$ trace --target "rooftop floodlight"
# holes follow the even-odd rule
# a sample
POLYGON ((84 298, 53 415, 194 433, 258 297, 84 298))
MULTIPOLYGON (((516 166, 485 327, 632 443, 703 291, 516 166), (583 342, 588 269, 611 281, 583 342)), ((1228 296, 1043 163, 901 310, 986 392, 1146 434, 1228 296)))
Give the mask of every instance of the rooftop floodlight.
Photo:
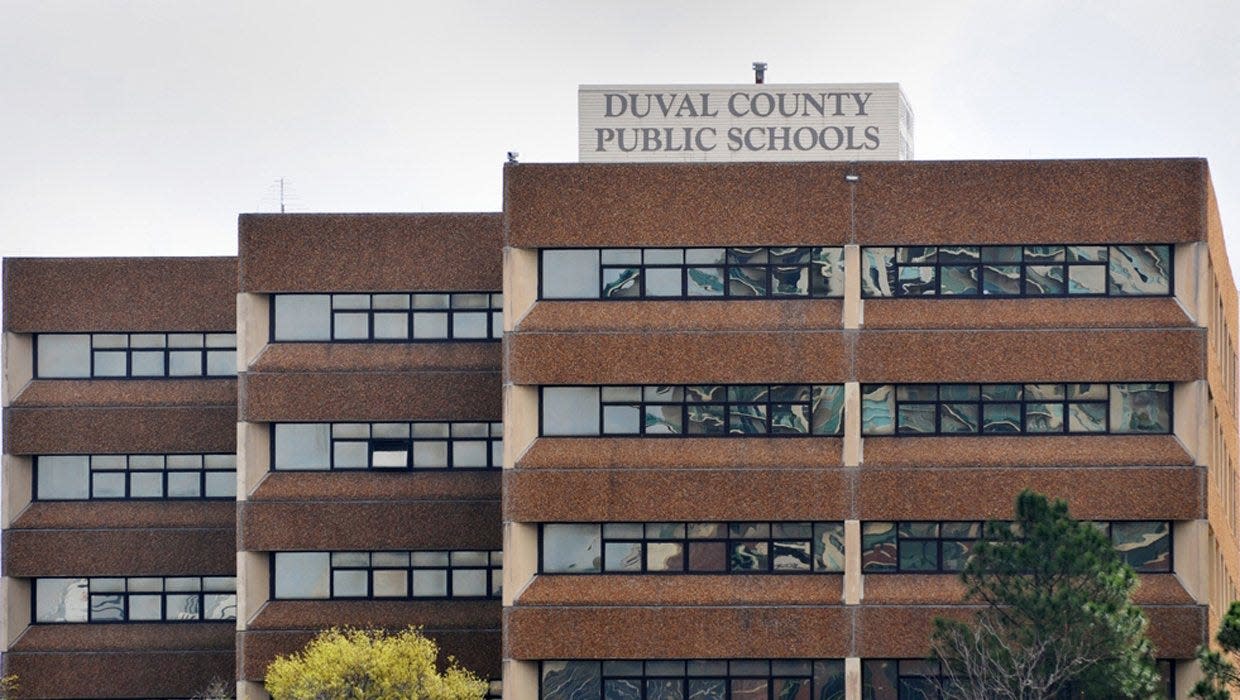
POLYGON ((512 164, 517 164, 518 162, 519 152, 515 151, 507 151, 507 163, 512 164))

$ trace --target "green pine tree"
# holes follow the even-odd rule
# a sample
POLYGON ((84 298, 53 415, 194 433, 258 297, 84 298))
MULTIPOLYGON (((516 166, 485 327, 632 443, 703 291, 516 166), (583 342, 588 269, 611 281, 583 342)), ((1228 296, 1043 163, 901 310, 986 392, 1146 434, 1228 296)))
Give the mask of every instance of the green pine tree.
POLYGON ((1230 688, 1240 691, 1240 673, 1229 659, 1230 655, 1240 653, 1240 601, 1231 602, 1228 612, 1223 617, 1216 639, 1221 651, 1215 651, 1206 646, 1199 648, 1197 657, 1201 665, 1204 677, 1192 689, 1189 696, 1206 700, 1228 700, 1231 696, 1230 688))
POLYGON ((1072 519, 1064 501, 1049 502, 1044 496, 1026 490, 1017 497, 1015 519, 1012 523, 987 523, 984 539, 975 546, 961 576, 967 587, 965 602, 984 605, 970 622, 936 618, 932 641, 935 658, 941 662, 946 680, 940 689, 945 698, 968 700, 1007 698, 1014 700, 1047 700, 1065 697, 1104 698, 1158 698, 1159 676, 1146 631, 1147 621, 1141 610, 1131 603, 1130 594, 1138 581, 1133 570, 1115 550, 1108 538, 1093 525, 1072 519))

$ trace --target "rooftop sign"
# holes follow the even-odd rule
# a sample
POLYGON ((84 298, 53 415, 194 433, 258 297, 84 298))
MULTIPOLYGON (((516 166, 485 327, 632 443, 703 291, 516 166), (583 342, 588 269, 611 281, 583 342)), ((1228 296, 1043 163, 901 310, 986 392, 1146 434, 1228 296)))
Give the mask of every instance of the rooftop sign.
POLYGON ((813 161, 832 160, 903 160, 912 158, 912 113, 897 83, 872 84, 782 84, 579 86, 579 161, 584 162, 813 161))

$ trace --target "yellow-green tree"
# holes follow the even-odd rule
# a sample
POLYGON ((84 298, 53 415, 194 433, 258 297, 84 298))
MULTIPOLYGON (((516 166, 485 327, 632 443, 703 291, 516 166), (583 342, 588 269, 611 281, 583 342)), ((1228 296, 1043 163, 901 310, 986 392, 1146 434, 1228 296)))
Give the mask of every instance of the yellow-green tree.
POLYGON ((439 649, 436 643, 422 634, 419 628, 411 627, 402 631, 391 633, 382 630, 330 629, 321 632, 300 652, 277 658, 267 669, 265 688, 277 700, 482 700, 488 684, 449 658, 447 668, 441 674, 436 665, 439 649))

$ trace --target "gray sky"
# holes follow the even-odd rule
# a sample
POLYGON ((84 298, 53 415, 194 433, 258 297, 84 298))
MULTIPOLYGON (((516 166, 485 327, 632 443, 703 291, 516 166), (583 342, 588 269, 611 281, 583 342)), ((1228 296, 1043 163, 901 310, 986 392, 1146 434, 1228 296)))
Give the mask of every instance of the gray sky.
POLYGON ((506 150, 519 150, 525 162, 576 161, 576 86, 580 83, 750 83, 752 60, 769 61, 768 82, 900 82, 916 111, 915 149, 918 159, 1208 156, 1234 258, 1240 252, 1240 3, 1233 0, 962 2, 891 1, 731 2, 556 1, 552 2, 228 2, 78 2, 0 0, 0 255, 158 255, 235 253, 237 213, 278 210, 273 181, 288 178, 288 211, 497 211, 501 205, 501 166, 506 150))

